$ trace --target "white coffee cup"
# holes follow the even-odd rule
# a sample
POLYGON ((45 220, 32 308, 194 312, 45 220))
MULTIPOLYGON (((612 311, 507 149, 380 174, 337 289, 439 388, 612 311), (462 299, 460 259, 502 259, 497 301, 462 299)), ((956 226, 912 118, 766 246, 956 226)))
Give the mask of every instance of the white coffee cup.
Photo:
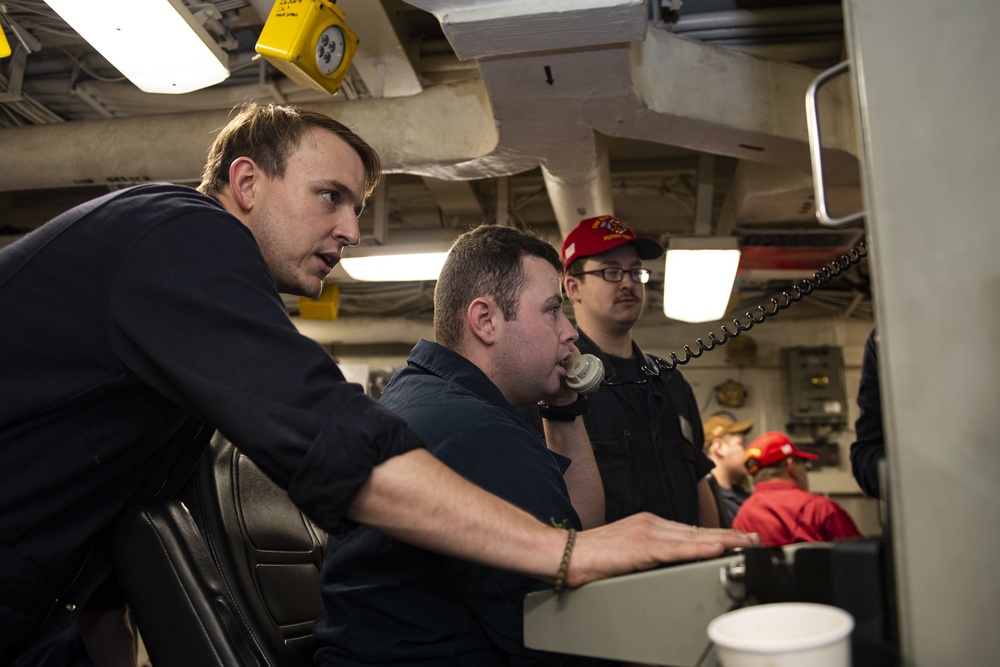
POLYGON ((850 636, 854 626, 854 618, 847 612, 834 606, 810 603, 773 603, 747 607, 723 614, 710 622, 707 629, 708 635, 717 648, 717 656, 722 667, 851 667, 850 636))

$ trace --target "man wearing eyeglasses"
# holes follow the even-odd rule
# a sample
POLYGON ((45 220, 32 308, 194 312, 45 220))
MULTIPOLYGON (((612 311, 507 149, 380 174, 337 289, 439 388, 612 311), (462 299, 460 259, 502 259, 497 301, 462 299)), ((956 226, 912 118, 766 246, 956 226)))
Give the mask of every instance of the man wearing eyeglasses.
POLYGON ((718 511, 706 477, 714 466, 702 450, 703 428, 693 390, 678 370, 665 371, 633 341, 632 329, 642 314, 650 272, 641 262, 660 258, 665 250, 655 239, 636 236, 634 230, 614 216, 606 215, 583 220, 563 241, 561 256, 566 269, 565 290, 572 303, 580 336, 577 346, 581 352, 597 355, 604 364, 606 376, 602 388, 590 396, 590 405, 585 422, 605 488, 607 521, 612 521, 644 510, 663 517, 692 525, 718 526, 718 511))

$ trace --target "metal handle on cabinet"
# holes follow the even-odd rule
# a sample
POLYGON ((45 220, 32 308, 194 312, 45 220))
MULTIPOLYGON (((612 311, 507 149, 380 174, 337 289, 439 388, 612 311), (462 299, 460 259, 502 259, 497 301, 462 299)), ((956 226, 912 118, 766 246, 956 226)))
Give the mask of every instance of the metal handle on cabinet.
POLYGON ((865 214, 864 210, 839 218, 832 218, 828 213, 823 175, 822 160, 821 154, 822 146, 818 118, 818 108, 817 99, 819 88, 830 80, 848 69, 851 61, 846 60, 821 73, 811 84, 806 93, 806 106, 807 128, 817 210, 817 218, 823 224, 829 226, 842 226, 856 221, 863 218, 865 214))

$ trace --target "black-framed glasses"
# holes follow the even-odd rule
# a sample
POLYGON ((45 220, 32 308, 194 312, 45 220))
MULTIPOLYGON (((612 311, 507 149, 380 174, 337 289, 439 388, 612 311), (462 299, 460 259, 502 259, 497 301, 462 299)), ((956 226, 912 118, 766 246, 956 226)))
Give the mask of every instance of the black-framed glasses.
POLYGON ((578 272, 570 275, 576 277, 591 274, 599 274, 606 281, 614 283, 621 282, 624 278, 625 273, 629 274, 633 282, 644 284, 648 283, 651 273, 649 270, 644 268, 624 269, 617 267, 609 267, 601 269, 578 272))

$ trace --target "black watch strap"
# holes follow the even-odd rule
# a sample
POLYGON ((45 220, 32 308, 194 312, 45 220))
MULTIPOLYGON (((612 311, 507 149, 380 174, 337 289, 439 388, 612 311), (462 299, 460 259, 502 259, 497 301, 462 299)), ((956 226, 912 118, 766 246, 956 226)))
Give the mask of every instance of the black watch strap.
POLYGON ((576 417, 586 414, 588 407, 587 395, 580 395, 576 401, 570 404, 561 406, 542 404, 538 404, 540 418, 559 421, 574 421, 576 417))

